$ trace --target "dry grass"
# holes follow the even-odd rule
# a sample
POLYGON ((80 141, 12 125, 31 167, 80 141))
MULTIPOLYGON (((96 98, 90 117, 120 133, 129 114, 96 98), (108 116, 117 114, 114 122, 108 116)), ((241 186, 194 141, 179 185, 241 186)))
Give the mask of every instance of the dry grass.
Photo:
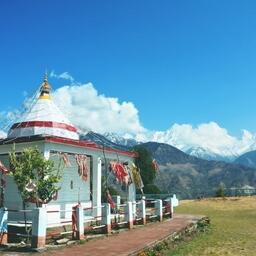
POLYGON ((210 217, 211 221, 211 227, 209 232, 200 234, 188 243, 183 243, 174 251, 165 253, 164 255, 200 256, 207 255, 220 255, 241 256, 246 255, 251 256, 256 255, 256 196, 252 197, 245 197, 221 199, 190 200, 182 201, 180 206, 175 209, 177 213, 184 213, 206 215, 210 217))

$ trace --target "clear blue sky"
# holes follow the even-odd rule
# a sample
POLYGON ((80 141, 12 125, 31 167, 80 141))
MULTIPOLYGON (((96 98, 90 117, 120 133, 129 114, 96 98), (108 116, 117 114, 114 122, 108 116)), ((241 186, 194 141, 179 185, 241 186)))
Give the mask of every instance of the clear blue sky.
MULTIPOLYGON (((0 5, 0 43, 1 93, 0 110, 8 110, 18 107, 24 98, 23 91, 32 93, 39 83, 46 68, 60 74, 66 70, 79 81, 84 82, 91 81, 100 93, 118 98, 122 101, 132 101, 138 109, 141 121, 146 128, 154 130, 165 130, 175 123, 190 123, 194 125, 210 121, 215 121, 235 135, 243 128, 256 132, 256 1, 216 0, 209 1, 189 0, 185 1, 179 0, 75 0, 25 0, 1 0, 0 5)), ((56 88, 64 84, 64 81, 55 81, 51 84, 56 88)))

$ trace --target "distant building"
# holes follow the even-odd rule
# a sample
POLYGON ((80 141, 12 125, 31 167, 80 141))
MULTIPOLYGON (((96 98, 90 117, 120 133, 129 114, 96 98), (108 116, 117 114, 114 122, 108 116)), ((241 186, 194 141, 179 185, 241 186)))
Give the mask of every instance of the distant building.
POLYGON ((225 193, 230 196, 245 196, 256 195, 256 188, 248 185, 244 185, 244 186, 239 188, 235 187, 233 187, 229 189, 225 189, 225 193))

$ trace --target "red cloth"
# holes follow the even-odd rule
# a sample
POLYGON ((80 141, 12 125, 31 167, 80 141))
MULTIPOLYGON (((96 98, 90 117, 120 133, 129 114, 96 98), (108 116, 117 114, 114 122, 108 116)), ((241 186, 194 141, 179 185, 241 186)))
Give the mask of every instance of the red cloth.
POLYGON ((63 153, 61 154, 64 162, 65 167, 70 167, 71 166, 68 155, 67 153, 63 153))
POLYGON ((159 171, 159 166, 156 160, 154 159, 153 158, 152 165, 152 166, 155 171, 159 171))
POLYGON ((78 231, 77 223, 76 210, 80 205, 80 202, 79 204, 74 206, 73 208, 72 206, 72 225, 73 237, 77 236, 76 235, 77 230, 78 231))
POLYGON ((127 185, 129 180, 128 178, 129 178, 128 174, 123 164, 118 162, 110 162, 110 167, 112 172, 113 172, 116 177, 118 181, 123 182, 127 185))
POLYGON ((87 159, 88 158, 84 155, 75 155, 75 157, 78 167, 78 173, 84 181, 87 181, 88 177, 87 159))
POLYGON ((109 192, 110 191, 105 192, 107 193, 107 200, 110 205, 112 209, 116 208, 115 202, 113 201, 112 197, 109 192))
POLYGON ((0 171, 4 174, 8 174, 9 172, 9 171, 0 160, 0 171))

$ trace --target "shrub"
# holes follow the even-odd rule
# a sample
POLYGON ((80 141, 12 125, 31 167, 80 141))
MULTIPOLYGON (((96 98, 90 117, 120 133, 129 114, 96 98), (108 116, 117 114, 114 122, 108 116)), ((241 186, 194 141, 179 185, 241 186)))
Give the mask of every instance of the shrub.
POLYGON ((225 184, 222 182, 221 182, 218 187, 216 191, 216 197, 225 197, 225 184))

